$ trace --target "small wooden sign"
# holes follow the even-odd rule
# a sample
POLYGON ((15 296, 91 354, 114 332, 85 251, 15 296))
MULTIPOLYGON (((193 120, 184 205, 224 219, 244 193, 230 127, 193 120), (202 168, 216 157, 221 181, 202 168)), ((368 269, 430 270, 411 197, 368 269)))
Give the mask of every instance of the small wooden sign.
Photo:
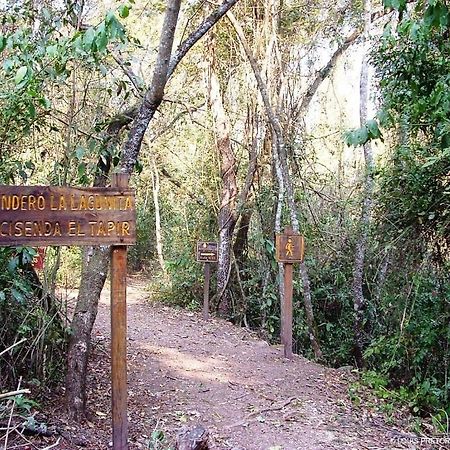
POLYGON ((136 217, 134 191, 129 188, 110 187, 100 188, 86 188, 82 189, 69 187, 35 186, 0 186, 0 246, 10 246, 23 245, 32 246, 55 245, 130 245, 136 243, 136 217))
POLYGON ((304 237, 297 233, 291 232, 281 234, 276 234, 276 258, 278 262, 291 263, 302 262, 304 257, 304 237))
POLYGON ((197 262, 207 262, 209 263, 218 261, 218 246, 217 242, 208 242, 198 241, 197 244, 196 258, 197 262))

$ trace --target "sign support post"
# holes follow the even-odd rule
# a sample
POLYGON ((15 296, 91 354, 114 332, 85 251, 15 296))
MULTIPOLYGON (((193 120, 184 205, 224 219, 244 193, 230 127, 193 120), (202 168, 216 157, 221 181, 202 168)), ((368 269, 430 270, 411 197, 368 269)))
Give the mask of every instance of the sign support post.
POLYGON ((303 261, 304 251, 304 240, 302 236, 294 232, 290 225, 284 229, 284 234, 280 234, 276 235, 276 257, 277 261, 283 263, 284 269, 284 298, 281 307, 281 341, 284 347, 284 356, 289 359, 293 359, 292 337, 293 339, 293 265, 294 263, 303 261))
POLYGON ((293 263, 284 263, 284 308, 282 308, 282 342, 284 345, 284 356, 289 359, 293 358, 292 346, 293 310, 293 263))
POLYGON ((205 261, 204 266, 204 288, 203 309, 203 319, 205 320, 209 320, 209 299, 210 277, 210 263, 205 261))
MULTIPOLYGON (((113 450, 128 450, 127 389, 126 339, 127 329, 126 287, 127 275, 127 247, 124 245, 113 245, 111 248, 111 376, 112 398, 112 420, 113 442, 113 450)), ((124 174, 112 174, 112 187, 128 189, 128 175, 124 174)))

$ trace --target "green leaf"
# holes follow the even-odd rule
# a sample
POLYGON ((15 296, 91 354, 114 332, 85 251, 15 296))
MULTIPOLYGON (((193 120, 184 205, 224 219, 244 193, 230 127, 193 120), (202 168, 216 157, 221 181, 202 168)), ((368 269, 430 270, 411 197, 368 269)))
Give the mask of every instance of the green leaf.
POLYGON ((105 76, 107 75, 108 71, 105 65, 101 64, 99 65, 99 69, 102 75, 105 76))
POLYGON ((45 8, 42 8, 42 14, 45 19, 45 20, 50 21, 51 21, 52 16, 50 12, 47 8, 43 7, 45 8))
POLYGON ((36 109, 33 103, 30 103, 28 106, 28 110, 29 116, 31 119, 35 119, 36 117, 36 109))
POLYGON ((374 121, 373 119, 367 122, 366 125, 369 135, 369 137, 373 139, 377 139, 381 137, 381 132, 379 128, 378 124, 375 119, 374 121))
POLYGON ((56 57, 58 53, 58 49, 57 45, 51 45, 47 47, 46 50, 47 55, 51 57, 52 58, 56 57))
POLYGON ((19 262, 19 259, 16 255, 15 257, 10 259, 8 263, 8 271, 13 274, 18 266, 19 262))
POLYGON ((138 174, 142 173, 143 169, 143 165, 140 161, 136 161, 135 165, 135 169, 138 174))
POLYGON ((17 71, 15 76, 14 79, 16 85, 19 85, 24 79, 27 74, 28 70, 29 69, 25 66, 21 66, 17 71))
POLYGON ((362 145, 366 143, 368 140, 369 136, 368 131, 366 127, 363 127, 355 131, 355 138, 358 145, 362 145))
POLYGON ((22 251, 22 262, 25 264, 31 263, 34 257, 36 256, 36 252, 33 248, 25 247, 22 251))
POLYGON ((77 147, 75 153, 76 151, 76 155, 77 159, 81 160, 83 158, 85 151, 82 147, 77 147))
POLYGON ((28 176, 26 172, 24 170, 20 169, 18 172, 19 176, 22 178, 23 182, 26 182, 28 178, 28 176))
POLYGON ((107 45, 108 41, 107 35, 105 31, 103 31, 96 35, 95 43, 97 47, 97 51, 101 52, 105 50, 107 45))
POLYGON ((80 163, 78 167, 78 176, 81 178, 85 175, 86 171, 86 165, 84 163, 80 163))
POLYGON ((119 16, 122 18, 126 18, 129 16, 130 6, 131 5, 122 5, 118 8, 119 14, 119 16))
POLYGON ((3 63, 3 68, 7 74, 8 73, 14 68, 14 62, 10 59, 6 59, 3 63))
POLYGON ((85 32, 83 38, 83 45, 84 49, 89 50, 91 49, 96 35, 95 29, 93 27, 89 27, 85 32))
POLYGON ((351 132, 346 133, 346 141, 347 145, 356 147, 364 144, 368 141, 369 137, 369 133, 366 127, 365 126, 358 129, 350 131, 351 132))
POLYGON ((125 33, 124 29, 122 25, 115 15, 115 14, 111 12, 107 16, 105 23, 106 22, 107 26, 105 29, 110 39, 115 39, 119 38, 120 40, 124 41, 125 37, 125 33))
POLYGON ((15 300, 19 302, 23 302, 24 300, 24 295, 16 289, 12 288, 11 291, 11 293, 15 300))
POLYGON ((0 35, 0 52, 1 52, 5 49, 7 41, 6 37, 2 35, 0 35))
POLYGON ((50 109, 51 105, 51 104, 50 100, 46 97, 43 97, 39 99, 39 104, 45 108, 46 110, 50 109))

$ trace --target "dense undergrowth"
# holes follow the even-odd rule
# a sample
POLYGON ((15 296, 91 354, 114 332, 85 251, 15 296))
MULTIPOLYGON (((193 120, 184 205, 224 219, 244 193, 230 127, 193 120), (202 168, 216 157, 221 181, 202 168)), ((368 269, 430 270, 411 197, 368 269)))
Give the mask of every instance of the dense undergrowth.
POLYGON ((5 268, 0 275, 0 391, 17 388, 20 379, 22 387, 32 386, 34 395, 39 397, 39 392, 43 393, 60 381, 65 369, 65 351, 68 332, 61 307, 58 300, 45 290, 31 264, 36 251, 30 248, 0 249, 0 265, 5 268))

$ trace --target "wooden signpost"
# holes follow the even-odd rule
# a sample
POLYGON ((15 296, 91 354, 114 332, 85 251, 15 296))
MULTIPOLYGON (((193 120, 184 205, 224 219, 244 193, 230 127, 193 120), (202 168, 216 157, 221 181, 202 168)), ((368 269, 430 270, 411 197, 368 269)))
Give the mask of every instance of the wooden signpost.
POLYGON ((127 266, 127 246, 136 243, 136 219, 134 191, 128 187, 128 174, 113 174, 112 179, 112 186, 103 188, 82 188, 39 186, 0 186, 0 246, 12 246, 111 245, 111 367, 113 450, 128 450, 127 397, 126 340, 126 288, 127 266))
POLYGON ((284 356, 292 360, 293 354, 292 349, 293 305, 293 264, 299 262, 303 262, 304 252, 304 237, 292 231, 292 227, 286 227, 284 233, 276 235, 276 260, 284 264, 284 303, 281 308, 281 340, 284 347, 284 356))
POLYGON ((197 262, 204 262, 204 287, 203 310, 203 319, 208 321, 209 317, 209 297, 210 275, 210 264, 218 261, 218 246, 217 242, 208 242, 201 241, 197 242, 196 257, 197 262))

